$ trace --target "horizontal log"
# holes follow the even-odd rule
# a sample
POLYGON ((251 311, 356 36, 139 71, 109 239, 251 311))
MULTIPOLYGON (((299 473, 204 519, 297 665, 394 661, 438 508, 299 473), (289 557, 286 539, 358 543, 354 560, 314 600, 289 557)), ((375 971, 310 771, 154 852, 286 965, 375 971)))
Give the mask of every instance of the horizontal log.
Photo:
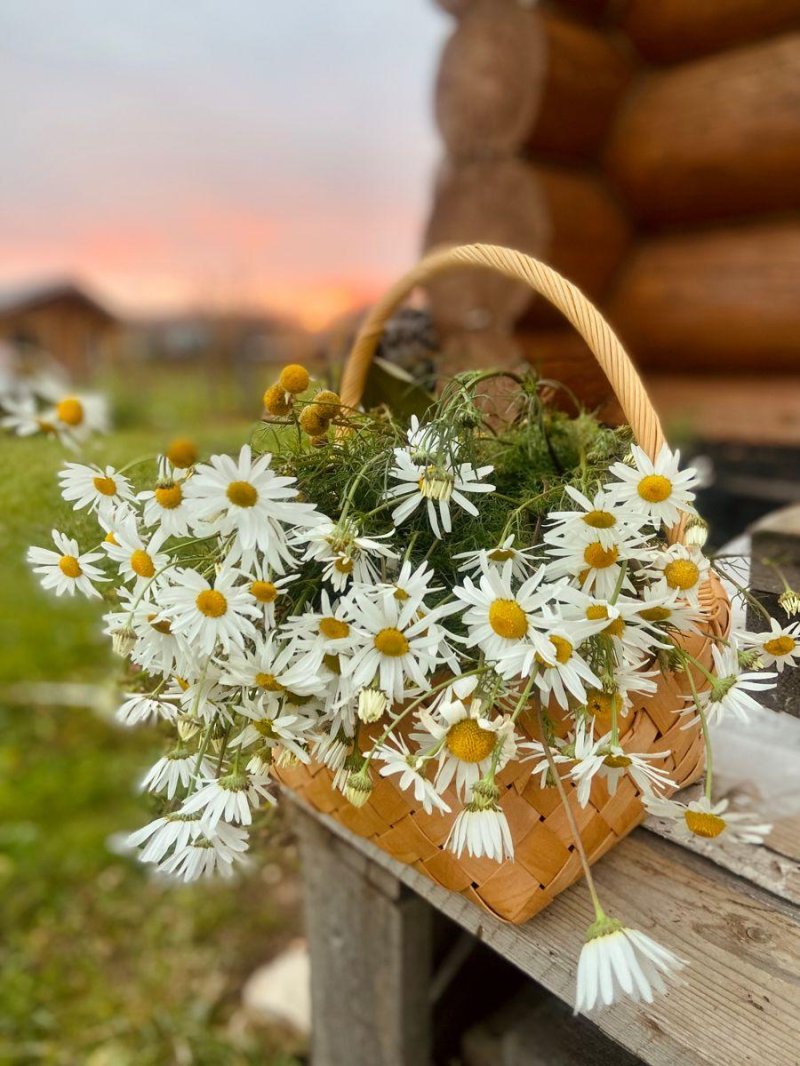
POLYGON ((800 221, 756 224, 655 240, 640 247, 624 267, 607 310, 631 353, 643 367, 676 371, 732 370, 785 371, 800 369, 800 300, 797 293, 800 274, 800 221))
POLYGON ((711 219, 757 212, 796 208, 800 206, 800 32, 753 46, 653 74, 622 108, 609 141, 606 157, 607 168, 640 221, 655 225, 711 219))
MULTIPOLYGON (((601 295, 621 260, 628 240, 628 226, 613 199, 595 177, 559 168, 546 168, 512 160, 446 165, 439 177, 425 240, 426 247, 477 241, 507 245, 537 256, 567 275, 591 296, 601 295)), ((464 269, 449 272, 428 284, 433 316, 440 329, 508 328, 530 306, 531 322, 553 322, 555 315, 541 299, 535 302, 530 288, 485 270, 464 269)))
POLYGON ((435 118, 448 151, 452 158, 468 159, 513 154, 523 150, 560 160, 586 159, 597 153, 630 77, 630 63, 623 51, 606 34, 566 18, 510 5, 498 6, 495 0, 481 0, 470 5, 443 49, 435 92, 435 118))
POLYGON ((685 0, 630 0, 622 24, 624 29, 645 58, 656 63, 680 61, 755 41, 774 33, 797 27, 800 22, 800 0, 685 0))

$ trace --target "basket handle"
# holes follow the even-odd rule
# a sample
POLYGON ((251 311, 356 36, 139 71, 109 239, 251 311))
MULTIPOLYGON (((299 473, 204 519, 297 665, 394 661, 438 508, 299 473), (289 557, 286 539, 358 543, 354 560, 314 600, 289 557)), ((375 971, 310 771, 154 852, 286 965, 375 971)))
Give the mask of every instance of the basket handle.
POLYGON ((361 327, 344 369, 340 392, 344 406, 356 407, 361 399, 372 358, 383 330, 394 311, 416 287, 449 268, 466 266, 489 268, 510 278, 524 281, 561 311, 587 343, 608 380, 638 443, 651 458, 655 457, 665 440, 660 420, 637 372, 621 343, 597 309, 575 286, 550 267, 530 256, 504 247, 478 243, 436 250, 427 255, 409 272, 395 283, 372 309, 361 327))

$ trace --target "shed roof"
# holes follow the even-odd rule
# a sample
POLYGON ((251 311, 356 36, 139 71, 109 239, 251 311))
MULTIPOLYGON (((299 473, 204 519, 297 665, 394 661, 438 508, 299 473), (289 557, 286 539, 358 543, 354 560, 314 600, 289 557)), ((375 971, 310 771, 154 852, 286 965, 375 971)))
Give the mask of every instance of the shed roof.
POLYGON ((110 323, 117 321, 116 316, 104 306, 79 283, 70 279, 56 279, 36 282, 0 289, 0 319, 40 309, 57 302, 66 301, 77 302, 110 323))

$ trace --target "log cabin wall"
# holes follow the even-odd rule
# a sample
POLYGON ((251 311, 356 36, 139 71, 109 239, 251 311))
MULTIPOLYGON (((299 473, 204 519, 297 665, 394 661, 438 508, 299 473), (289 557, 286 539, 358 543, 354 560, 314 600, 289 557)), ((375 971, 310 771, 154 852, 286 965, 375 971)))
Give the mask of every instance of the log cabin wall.
MULTIPOLYGON (((635 358, 667 420, 708 439, 800 445, 800 0, 555 0, 534 4, 520 0, 438 0, 455 18, 442 54, 435 92, 435 116, 444 147, 425 240, 426 246, 477 240, 508 244, 537 255, 570 277, 604 310, 635 358)), ((446 341, 445 362, 484 364, 523 356, 574 388, 591 404, 607 400, 607 390, 584 347, 551 310, 516 284, 484 273, 438 278, 429 291, 432 313, 446 341)))

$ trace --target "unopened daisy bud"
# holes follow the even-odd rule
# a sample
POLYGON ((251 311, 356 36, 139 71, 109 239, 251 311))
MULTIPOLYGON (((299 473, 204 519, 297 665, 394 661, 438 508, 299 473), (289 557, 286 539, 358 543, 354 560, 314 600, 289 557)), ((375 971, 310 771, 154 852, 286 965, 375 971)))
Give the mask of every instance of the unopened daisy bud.
POLYGON ((800 614, 800 594, 792 589, 787 587, 783 593, 778 598, 778 603, 787 616, 791 617, 800 614))
POLYGON ((316 438, 322 437, 328 430, 330 423, 330 417, 325 408, 313 404, 304 408, 299 417, 299 422, 301 429, 311 437, 316 438))
POLYGON ((196 444, 190 438, 175 438, 166 450, 166 457, 173 466, 182 469, 186 469, 192 466, 197 462, 198 456, 198 450, 196 444))
POLYGON ((493 778, 486 777, 481 779, 473 786, 472 795, 472 804, 476 809, 481 810, 489 809, 496 806, 501 794, 500 788, 496 784, 493 778))
POLYGON ((689 517, 686 522, 684 536, 684 541, 687 546, 701 548, 705 545, 708 539, 709 528, 705 520, 698 515, 694 514, 689 517))
POLYGON ((127 626, 111 632, 112 646, 113 652, 120 657, 125 658, 129 655, 135 646, 136 642, 136 638, 134 630, 131 627, 127 626))
POLYGON ((194 738, 198 734, 200 727, 195 719, 181 718, 177 722, 177 731, 179 736, 182 741, 187 742, 194 738))
POLYGON ((381 718, 386 708, 388 700, 386 694, 380 689, 368 687, 361 689, 359 693, 357 714, 360 720, 367 724, 374 722, 381 718))
POLYGON ((360 770, 349 775, 344 789, 345 798, 355 807, 359 808, 365 805, 369 798, 373 789, 372 779, 368 764, 364 763, 360 770))
POLYGON ((303 392, 308 388, 310 381, 310 375, 306 368, 299 364, 290 364, 282 369, 279 378, 278 383, 285 392, 295 395, 303 392))
POLYGON ((738 649, 738 662, 741 669, 747 670, 760 665, 760 649, 754 648, 745 650, 738 649))
POLYGON ((277 417, 281 417, 287 415, 291 410, 292 403, 290 397, 279 384, 274 384, 265 390, 263 397, 263 404, 268 413, 272 416, 277 417))

